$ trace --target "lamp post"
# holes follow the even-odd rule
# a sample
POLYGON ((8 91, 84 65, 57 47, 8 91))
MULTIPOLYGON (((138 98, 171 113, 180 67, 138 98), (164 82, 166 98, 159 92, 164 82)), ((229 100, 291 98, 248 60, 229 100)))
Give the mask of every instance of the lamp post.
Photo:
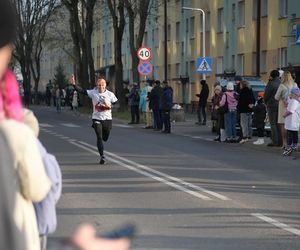
MULTIPOLYGON (((205 13, 203 9, 197 8, 186 7, 182 7, 182 9, 187 10, 197 11, 201 11, 202 13, 202 30, 203 34, 202 38, 202 43, 203 57, 205 57, 206 48, 205 43, 205 13)), ((206 74, 203 74, 203 80, 206 80, 206 74)))

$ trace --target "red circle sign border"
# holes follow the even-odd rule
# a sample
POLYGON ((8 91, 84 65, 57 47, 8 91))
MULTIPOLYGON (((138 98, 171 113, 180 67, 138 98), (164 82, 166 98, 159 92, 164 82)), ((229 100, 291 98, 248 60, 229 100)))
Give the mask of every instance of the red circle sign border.
POLYGON ((137 52, 137 55, 140 61, 148 61, 152 59, 152 50, 150 48, 146 47, 140 47, 137 52), (150 55, 148 59, 146 60, 141 59, 139 53, 142 49, 147 49, 150 53, 150 55))
POLYGON ((153 70, 153 68, 152 64, 148 61, 141 60, 138 66, 138 71, 140 74, 141 75, 147 76, 151 74, 153 70), (151 68, 151 70, 147 73, 149 74, 145 74, 140 71, 140 67, 142 63, 143 65, 143 63, 147 63, 151 68))

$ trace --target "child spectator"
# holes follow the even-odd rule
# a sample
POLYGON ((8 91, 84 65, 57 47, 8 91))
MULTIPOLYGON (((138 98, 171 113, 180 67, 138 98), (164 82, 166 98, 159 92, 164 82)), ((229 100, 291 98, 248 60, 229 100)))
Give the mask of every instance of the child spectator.
POLYGON ((300 90, 297 86, 291 90, 289 97, 287 109, 283 116, 285 119, 285 128, 287 131, 287 147, 285 151, 283 152, 283 156, 289 156, 293 151, 297 149, 298 139, 298 133, 300 126, 300 90))
POLYGON ((265 130, 264 129, 265 125, 266 111, 266 107, 263 100, 264 94, 264 92, 260 92, 258 93, 257 102, 253 109, 254 114, 252 124, 257 129, 258 137, 257 141, 253 142, 254 145, 260 145, 264 144, 264 134, 265 130))

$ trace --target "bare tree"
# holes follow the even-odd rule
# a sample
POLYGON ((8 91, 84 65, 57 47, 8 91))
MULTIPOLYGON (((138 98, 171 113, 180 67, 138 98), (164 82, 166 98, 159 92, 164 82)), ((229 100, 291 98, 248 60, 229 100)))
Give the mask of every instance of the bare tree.
POLYGON ((115 85, 118 95, 120 106, 120 110, 125 109, 125 99, 123 87, 123 74, 122 51, 122 41, 125 25, 124 2, 124 0, 107 0, 107 4, 110 12, 113 24, 114 32, 114 44, 115 66, 115 85))
POLYGON ((37 93, 40 76, 40 59, 42 48, 42 43, 45 36, 45 27, 55 7, 57 0, 12 0, 15 5, 17 14, 18 24, 18 28, 17 39, 15 43, 15 51, 14 56, 20 64, 23 77, 23 84, 26 103, 28 106, 29 104, 31 89, 31 72, 35 81, 34 89, 37 93))
POLYGON ((146 26, 146 23, 149 11, 150 0, 124 0, 128 16, 129 22, 129 41, 132 60, 132 64, 133 80, 135 82, 139 82, 139 76, 138 69, 139 60, 137 56, 137 49, 141 47, 142 45, 144 35, 146 26), (138 29, 135 28, 135 24, 138 24, 138 29), (136 31, 137 29, 137 35, 136 31))
POLYGON ((70 14, 70 19, 69 21, 71 34, 74 46, 74 54, 76 65, 76 73, 78 81, 85 87, 89 87, 94 86, 95 82, 95 76, 94 61, 92 53, 92 47, 91 42, 94 23, 93 17, 94 15, 94 8, 97 0, 62 0, 62 2, 67 8, 70 14))

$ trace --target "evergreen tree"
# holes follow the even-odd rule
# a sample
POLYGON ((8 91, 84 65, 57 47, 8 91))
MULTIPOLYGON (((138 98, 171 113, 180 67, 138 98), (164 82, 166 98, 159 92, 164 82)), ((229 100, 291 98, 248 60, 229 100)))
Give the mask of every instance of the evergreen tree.
POLYGON ((65 75, 63 66, 59 63, 57 67, 55 68, 56 72, 54 76, 54 83, 55 87, 57 85, 61 88, 65 88, 68 83, 68 81, 66 75, 65 75))

